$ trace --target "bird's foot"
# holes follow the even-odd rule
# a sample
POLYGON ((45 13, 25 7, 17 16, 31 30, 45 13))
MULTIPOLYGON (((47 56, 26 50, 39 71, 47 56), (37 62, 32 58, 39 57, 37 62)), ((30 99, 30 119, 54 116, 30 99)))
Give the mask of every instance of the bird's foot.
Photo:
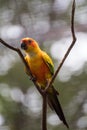
POLYGON ((31 80, 35 82, 36 81, 36 77, 35 76, 31 76, 33 77, 30 77, 30 81, 31 80))

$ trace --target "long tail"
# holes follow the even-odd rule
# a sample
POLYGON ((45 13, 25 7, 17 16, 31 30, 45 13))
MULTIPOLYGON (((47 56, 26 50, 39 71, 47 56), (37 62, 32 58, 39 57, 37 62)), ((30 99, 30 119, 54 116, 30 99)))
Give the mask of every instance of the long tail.
POLYGON ((49 93, 47 93, 48 103, 52 110, 55 110, 56 113, 59 117, 61 121, 65 124, 67 128, 69 128, 68 124, 66 120, 62 109, 59 101, 57 97, 57 93, 55 89, 53 87, 53 92, 51 93, 47 92, 49 93))

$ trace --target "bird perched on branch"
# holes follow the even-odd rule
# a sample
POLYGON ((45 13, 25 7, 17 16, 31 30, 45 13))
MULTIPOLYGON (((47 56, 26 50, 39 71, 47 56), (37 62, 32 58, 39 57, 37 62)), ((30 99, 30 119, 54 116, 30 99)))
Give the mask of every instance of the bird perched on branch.
MULTIPOLYGON (((41 89, 45 89, 49 81, 51 80, 54 73, 54 66, 52 61, 50 57, 45 52, 41 50, 38 44, 34 39, 30 38, 26 37, 28 38, 23 38, 21 41, 21 47, 25 52, 26 56, 25 54, 25 59, 30 68, 31 71, 33 75, 36 79, 36 82, 40 88, 41 89)), ((67 123, 60 104, 57 95, 58 97, 58 93, 57 91, 53 86, 53 84, 49 89, 48 87, 47 93, 46 91, 48 103, 52 110, 55 110, 56 113, 59 117, 61 121, 65 124, 68 129, 69 127, 67 123)), ((29 76, 29 73, 26 68, 26 72, 29 76)))

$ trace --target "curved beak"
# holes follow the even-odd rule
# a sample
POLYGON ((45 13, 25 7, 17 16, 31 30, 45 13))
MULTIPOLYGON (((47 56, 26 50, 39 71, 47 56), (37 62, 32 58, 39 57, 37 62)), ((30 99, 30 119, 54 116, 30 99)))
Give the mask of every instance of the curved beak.
POLYGON ((21 48, 25 50, 27 49, 27 45, 25 43, 21 43, 21 48))

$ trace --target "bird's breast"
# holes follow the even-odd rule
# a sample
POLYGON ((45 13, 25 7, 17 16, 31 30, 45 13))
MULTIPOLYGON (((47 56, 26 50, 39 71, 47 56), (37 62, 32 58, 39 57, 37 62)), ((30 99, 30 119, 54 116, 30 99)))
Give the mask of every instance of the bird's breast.
POLYGON ((45 85, 47 81, 47 78, 48 80, 51 76, 49 69, 45 62, 40 58, 37 58, 30 60, 30 68, 32 73, 36 78, 38 82, 45 85))

